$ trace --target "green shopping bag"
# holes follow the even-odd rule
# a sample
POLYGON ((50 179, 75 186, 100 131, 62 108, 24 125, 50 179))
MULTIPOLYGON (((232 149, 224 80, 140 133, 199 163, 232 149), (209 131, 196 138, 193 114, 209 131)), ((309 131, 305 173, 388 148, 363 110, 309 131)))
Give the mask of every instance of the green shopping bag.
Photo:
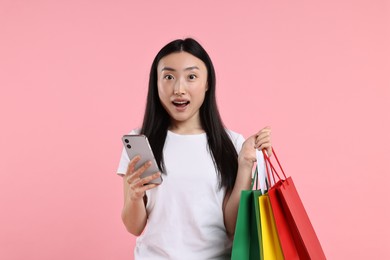
POLYGON ((239 205, 235 232, 232 249, 231 260, 258 260, 263 259, 262 254, 263 256, 262 248, 260 215, 259 202, 259 198, 262 194, 261 190, 257 190, 257 170, 256 168, 251 190, 242 190, 239 205), (253 184, 256 183, 256 190, 253 190, 253 184))

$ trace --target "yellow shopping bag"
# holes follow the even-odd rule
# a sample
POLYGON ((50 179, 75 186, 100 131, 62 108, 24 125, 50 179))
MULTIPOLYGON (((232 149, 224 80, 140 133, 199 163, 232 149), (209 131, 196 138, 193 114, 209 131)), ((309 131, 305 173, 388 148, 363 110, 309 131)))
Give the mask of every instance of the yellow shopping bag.
POLYGON ((268 194, 259 196, 260 216, 261 223, 262 241, 262 251, 264 260, 283 260, 284 258, 279 239, 272 210, 268 194))

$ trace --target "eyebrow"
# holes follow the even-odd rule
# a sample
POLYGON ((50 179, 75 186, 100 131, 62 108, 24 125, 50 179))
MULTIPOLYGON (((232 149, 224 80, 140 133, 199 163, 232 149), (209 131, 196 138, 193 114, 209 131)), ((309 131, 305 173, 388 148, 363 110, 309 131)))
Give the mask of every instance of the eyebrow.
MULTIPOLYGON (((184 71, 193 70, 195 69, 200 70, 199 67, 195 66, 190 66, 192 67, 188 67, 184 69, 184 71)), ((164 67, 160 70, 162 71, 166 71, 164 70, 169 71, 176 71, 176 70, 170 67, 164 67)))

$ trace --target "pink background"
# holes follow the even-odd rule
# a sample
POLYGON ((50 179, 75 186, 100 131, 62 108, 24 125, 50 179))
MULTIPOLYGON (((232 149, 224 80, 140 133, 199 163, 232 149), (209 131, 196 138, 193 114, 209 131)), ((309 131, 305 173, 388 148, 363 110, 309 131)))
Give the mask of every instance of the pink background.
POLYGON ((265 125, 272 125, 274 145, 287 173, 293 177, 328 259, 390 259, 389 246, 390 224, 389 204, 390 118, 390 50, 390 2, 385 0, 279 1, 123 1, 98 0, 44 1, 0 0, 0 207, 0 259, 131 259, 135 238, 126 232, 119 218, 123 201, 121 178, 115 175, 121 150, 121 135, 140 125, 144 109, 149 67, 157 51, 165 44, 173 39, 191 36, 199 40, 209 53, 216 67, 219 106, 226 125, 247 137, 265 125))

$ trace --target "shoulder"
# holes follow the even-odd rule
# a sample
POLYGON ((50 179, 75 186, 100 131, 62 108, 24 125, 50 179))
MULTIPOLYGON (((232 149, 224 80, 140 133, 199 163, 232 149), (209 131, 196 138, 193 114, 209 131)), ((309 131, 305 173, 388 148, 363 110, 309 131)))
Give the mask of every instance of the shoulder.
POLYGON ((236 132, 229 129, 225 129, 232 142, 238 151, 239 150, 240 150, 242 145, 245 140, 245 139, 242 134, 236 132))
POLYGON ((229 129, 225 129, 226 133, 228 134, 232 141, 234 141, 238 139, 245 138, 241 135, 243 134, 241 134, 229 129))
POLYGON ((127 134, 132 135, 136 135, 140 134, 141 130, 141 128, 136 128, 132 130, 127 134))

